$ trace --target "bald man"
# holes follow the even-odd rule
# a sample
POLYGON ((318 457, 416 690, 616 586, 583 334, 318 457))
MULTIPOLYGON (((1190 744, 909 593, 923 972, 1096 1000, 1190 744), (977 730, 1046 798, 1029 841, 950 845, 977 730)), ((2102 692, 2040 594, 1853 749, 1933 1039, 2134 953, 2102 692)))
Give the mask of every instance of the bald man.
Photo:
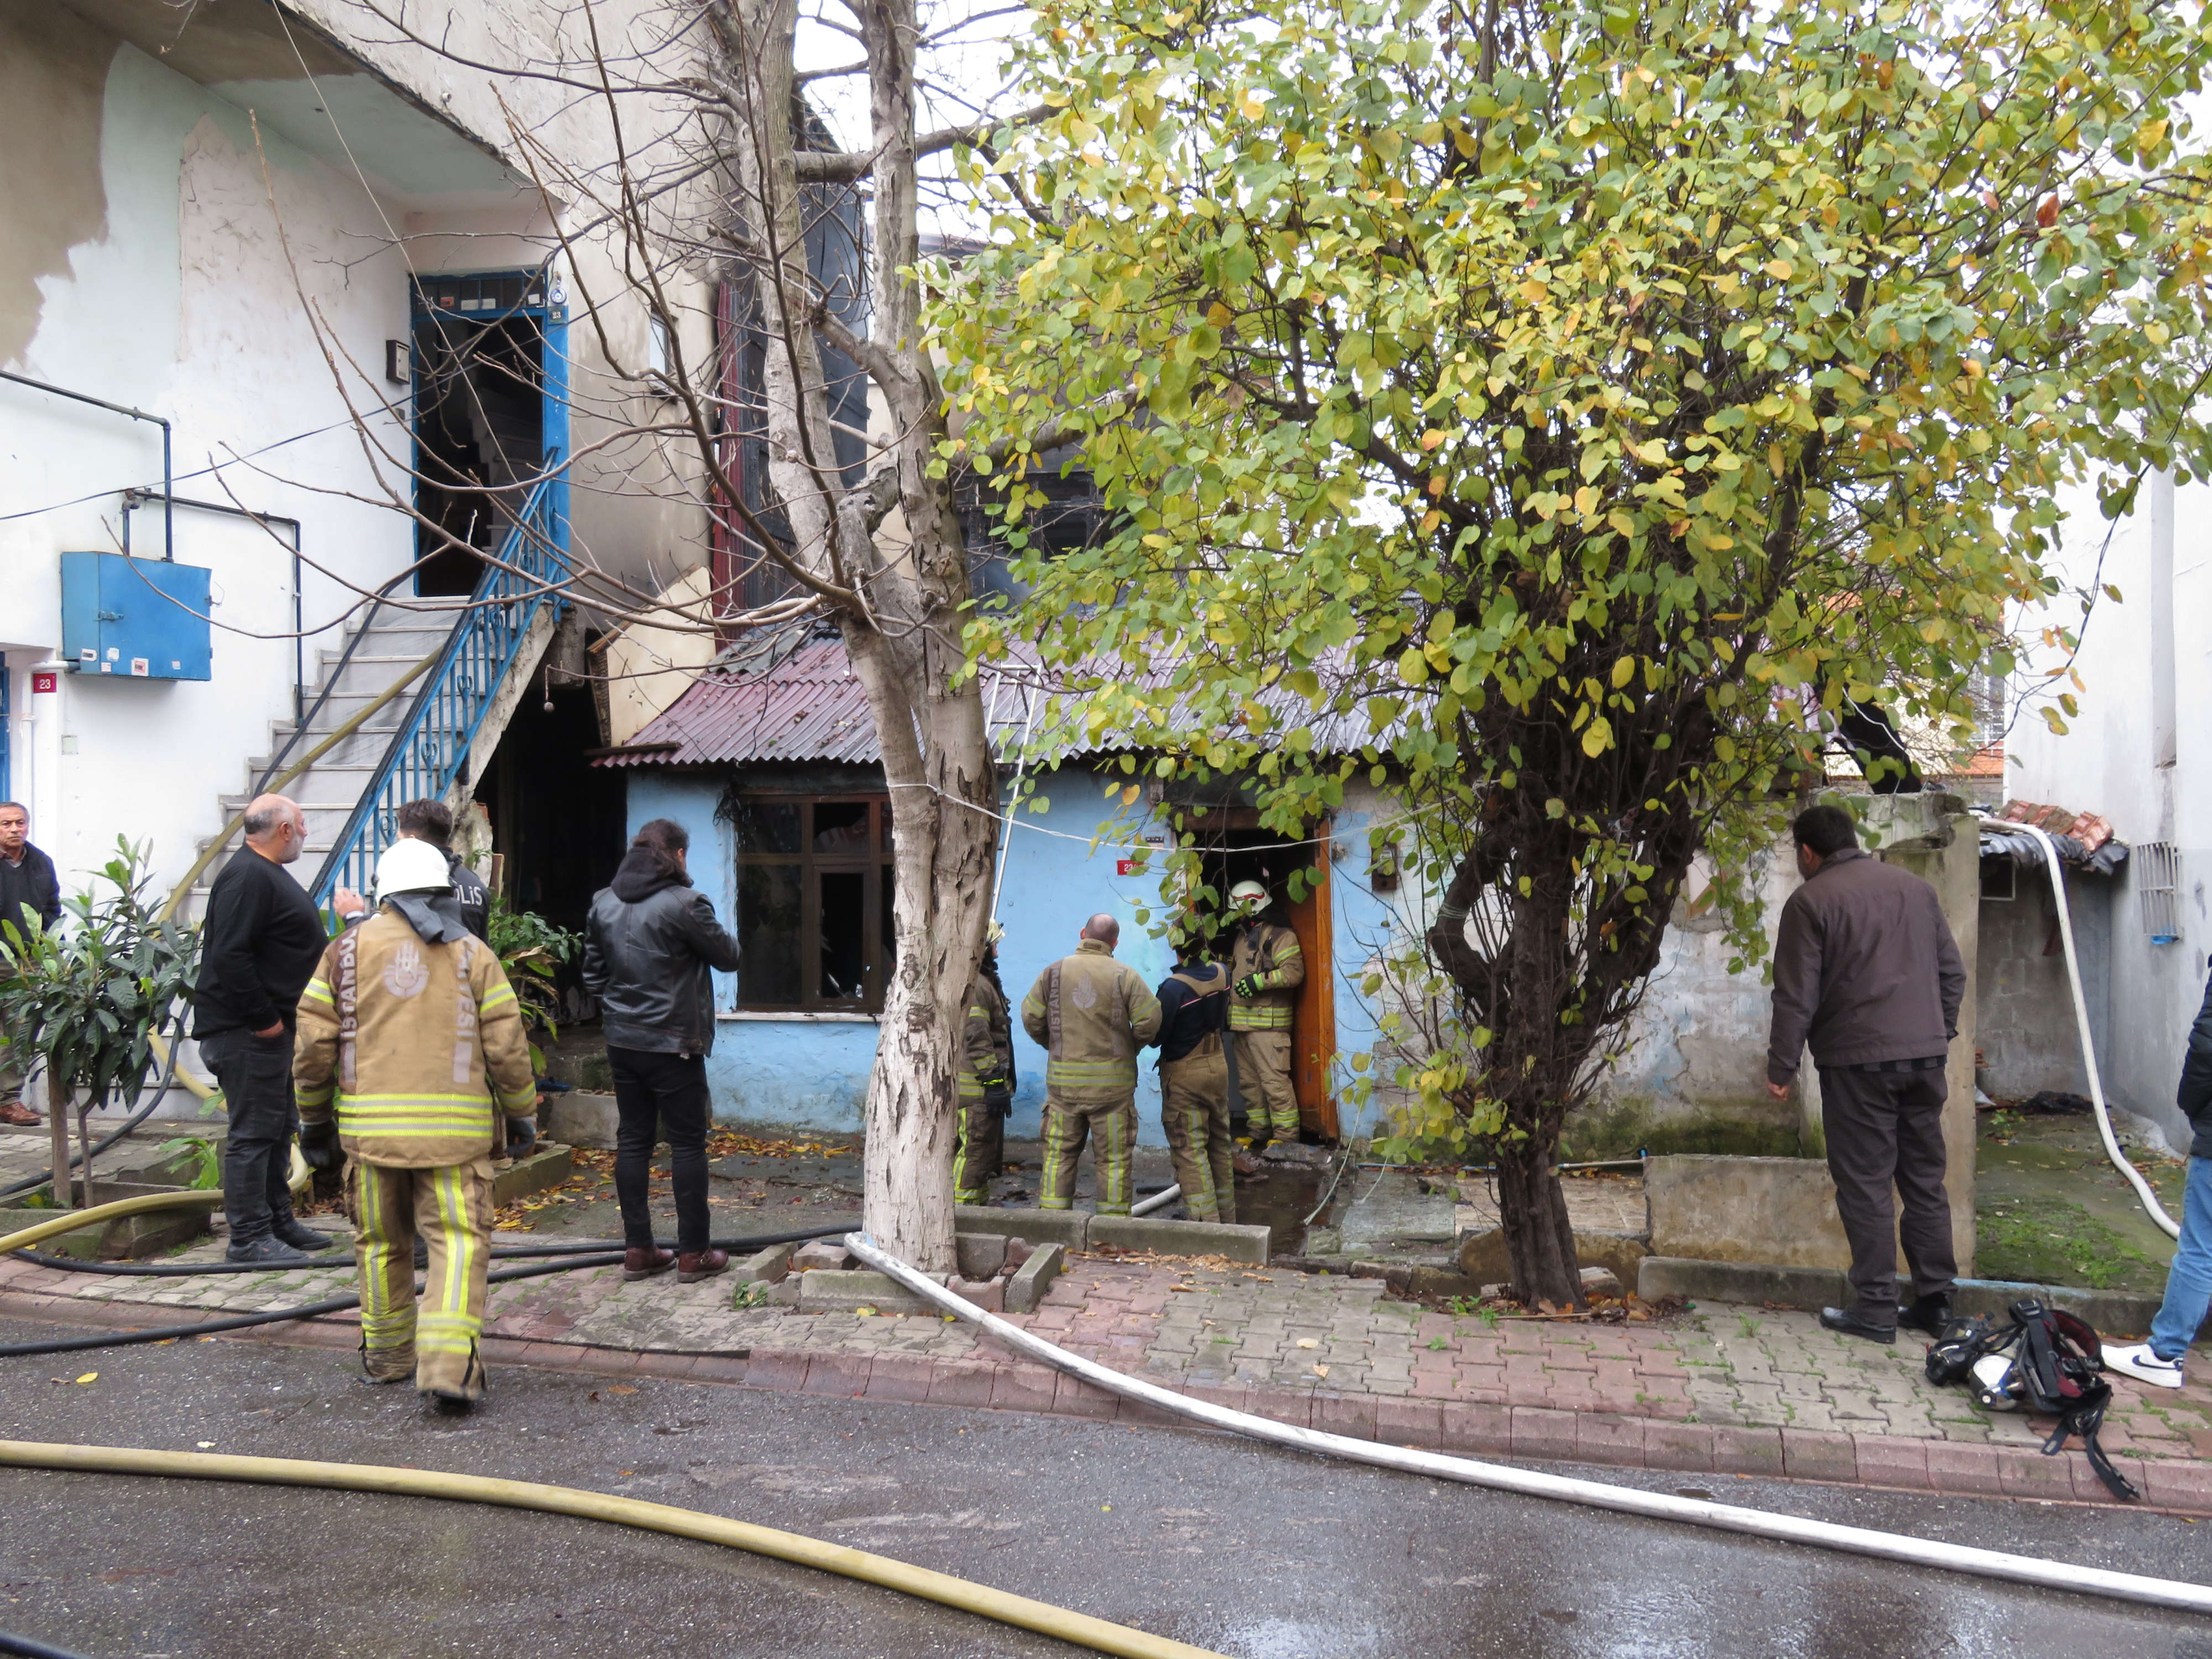
POLYGON ((1138 1050, 1156 1038, 1162 1018, 1162 1006, 1140 975, 1113 958, 1119 930, 1114 916, 1093 915, 1079 932, 1077 952, 1047 967, 1024 1000, 1021 1012, 1025 1031, 1048 1051, 1041 1203, 1045 1209, 1072 1209, 1078 1160, 1093 1130, 1097 1131, 1097 1214, 1125 1217, 1131 1210, 1133 1158, 1138 1127, 1134 1101, 1138 1050))
MULTIPOLYGON (((266 794, 252 801, 244 817, 245 848, 228 860, 211 885, 202 935, 202 959, 195 996, 194 1036, 224 1096, 229 1126, 222 1161, 229 1260, 277 1267, 301 1265, 335 1241, 301 1224, 294 1215, 289 1186, 289 1143, 297 1124, 291 1079, 296 1007, 327 944, 323 921, 310 896, 287 870, 304 851, 307 822, 298 805, 282 795, 266 794)), ((332 904, 340 917, 351 921, 366 908, 359 895, 341 888, 332 904)))

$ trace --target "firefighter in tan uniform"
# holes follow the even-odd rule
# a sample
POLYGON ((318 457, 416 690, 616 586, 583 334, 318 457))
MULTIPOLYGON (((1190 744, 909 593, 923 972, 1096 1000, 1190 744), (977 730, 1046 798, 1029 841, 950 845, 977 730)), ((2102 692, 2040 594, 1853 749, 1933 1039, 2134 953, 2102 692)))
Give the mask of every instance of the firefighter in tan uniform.
POLYGON ((525 1142, 534 1136, 536 1091, 519 1003, 494 953, 462 925, 444 855, 426 842, 401 840, 385 851, 377 867, 380 912, 328 947, 300 1004, 294 1074, 305 1158, 329 1168, 340 1147, 353 1159, 364 1368, 375 1382, 413 1381, 444 1410, 464 1410, 483 1394, 485 1372, 479 1356, 491 1231, 492 1152, 508 1142, 505 1118, 525 1142), (418 1316, 413 1281, 415 1237, 427 1240, 427 1285, 418 1316))
POLYGON ((1235 1148, 1229 1125, 1228 1074, 1223 1036, 1229 993, 1229 974, 1220 963, 1208 961, 1197 939, 1178 936, 1176 968, 1157 988, 1163 1015, 1158 1036, 1163 1126, 1188 1219, 1232 1224, 1236 1221, 1233 1161, 1235 1148))
POLYGON ((1236 940, 1231 974, 1232 999, 1227 1020, 1234 1040, 1237 1077, 1249 1121, 1252 1152, 1258 1152, 1273 1139, 1294 1146, 1299 1140, 1300 1118, 1291 1085, 1292 1016, 1305 970, 1300 945, 1260 882, 1247 880, 1231 888, 1231 905, 1245 922, 1236 940))
POLYGON ((985 952, 969 994, 963 1066, 957 1080, 958 1135, 955 1155, 955 1202, 971 1206, 988 1203, 990 1181, 1000 1172, 1003 1156, 1003 1123, 1010 1110, 1015 1081, 1009 1007, 1000 980, 995 948, 1004 932, 996 921, 989 923, 985 952))
POLYGON ((1158 1001, 1137 973, 1112 957, 1120 929, 1112 915, 1094 915, 1080 932, 1078 951, 1046 968, 1025 998, 1021 1011, 1026 1033, 1048 1052, 1041 1205, 1048 1210, 1072 1208, 1078 1158, 1094 1129, 1097 1134, 1097 1214, 1124 1217, 1131 1212, 1133 1150, 1139 1125, 1134 1103, 1138 1049, 1154 1040, 1163 1015, 1158 1001))

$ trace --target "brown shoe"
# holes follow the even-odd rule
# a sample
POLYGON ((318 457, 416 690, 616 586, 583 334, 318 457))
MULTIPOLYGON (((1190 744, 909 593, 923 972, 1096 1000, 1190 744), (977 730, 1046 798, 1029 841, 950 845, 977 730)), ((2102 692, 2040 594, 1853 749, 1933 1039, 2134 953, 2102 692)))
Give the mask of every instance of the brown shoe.
POLYGON ((17 1102, 9 1102, 0 1107, 0 1123, 18 1127, 36 1127, 43 1121, 39 1114, 17 1102))
POLYGON ((677 1265, 678 1258, 673 1252, 656 1247, 629 1247, 625 1251, 623 1277, 625 1282, 635 1282, 664 1272, 677 1265))
POLYGON ((703 1252, 682 1254, 678 1259, 678 1278, 679 1283, 692 1284, 720 1274, 728 1270, 730 1263, 728 1251, 720 1249, 710 1249, 703 1252))

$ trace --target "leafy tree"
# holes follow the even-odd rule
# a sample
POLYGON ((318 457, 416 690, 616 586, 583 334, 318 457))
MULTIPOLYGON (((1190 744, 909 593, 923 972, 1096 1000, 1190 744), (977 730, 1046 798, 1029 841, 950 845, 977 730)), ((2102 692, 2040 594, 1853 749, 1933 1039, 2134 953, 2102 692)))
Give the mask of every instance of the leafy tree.
POLYGON ((2118 513, 2147 468, 2212 471, 2193 399, 2205 373, 2206 167, 2182 109, 2206 56, 2203 9, 2065 0, 1542 0, 1456 3, 1046 0, 1025 64, 1053 118, 967 161, 998 202, 993 249, 969 263, 939 318, 959 428, 947 462, 995 462, 1001 532, 1019 550, 1038 495, 1024 424, 1053 407, 1097 478, 1113 532, 1056 562, 1024 551, 1029 604, 970 629, 979 655, 1025 641, 1082 694, 1069 735, 1112 729, 1153 747, 1157 775, 1248 769, 1272 824, 1295 832, 1365 775, 1401 792, 1413 816, 1411 862, 1435 903, 1417 946, 1441 1016, 1400 1077, 1494 1146, 1515 1282, 1525 1295, 1580 1301, 1571 1234, 1552 1164, 1564 1116, 1593 1089, 1656 963, 1666 921, 1702 850, 1747 963, 1763 946, 1746 871, 1847 704, 1880 696, 1907 719, 1962 730, 1975 672, 2013 670, 2008 608, 2047 597, 2062 486, 2092 480, 2118 513))

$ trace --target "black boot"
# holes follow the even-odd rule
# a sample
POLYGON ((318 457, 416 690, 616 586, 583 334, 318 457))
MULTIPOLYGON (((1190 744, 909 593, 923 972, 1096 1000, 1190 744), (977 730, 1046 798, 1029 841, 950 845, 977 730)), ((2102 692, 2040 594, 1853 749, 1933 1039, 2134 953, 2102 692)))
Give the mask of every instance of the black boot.
POLYGON ((272 1236, 296 1250, 311 1253, 333 1249, 337 1241, 334 1237, 307 1227, 291 1214, 287 1213, 277 1218, 271 1228, 272 1236))
POLYGON ((1826 1329, 1887 1345, 1893 1345, 1896 1338, 1896 1322, 1881 1322, 1856 1308, 1848 1310, 1824 1306, 1819 1316, 1820 1323, 1826 1329))
POLYGON ((1952 1318, 1952 1297, 1947 1293, 1920 1297, 1898 1315, 1898 1328, 1921 1332, 1931 1336, 1940 1336, 1952 1318))

